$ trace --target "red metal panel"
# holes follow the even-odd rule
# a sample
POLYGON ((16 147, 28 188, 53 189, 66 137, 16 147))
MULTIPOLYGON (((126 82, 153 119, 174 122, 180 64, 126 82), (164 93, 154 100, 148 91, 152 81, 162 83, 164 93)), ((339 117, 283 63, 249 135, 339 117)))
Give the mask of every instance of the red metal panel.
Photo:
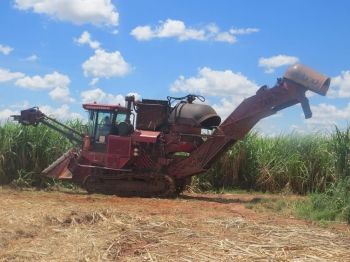
POLYGON ((107 152, 82 151, 82 156, 88 160, 88 164, 100 166, 117 169, 120 169, 124 167, 130 159, 131 153, 131 137, 126 137, 110 135, 108 137, 107 152))
POLYGON ((156 143, 159 135, 160 135, 160 132, 154 131, 141 130, 137 130, 131 135, 133 143, 134 142, 139 142, 152 143, 156 143))
POLYGON ((121 136, 109 135, 108 138, 107 154, 114 154, 119 156, 120 157, 124 157, 128 158, 130 157, 131 145, 131 137, 125 137, 121 136))
POLYGON ((130 159, 130 156, 124 157, 116 154, 112 154, 87 151, 83 151, 82 154, 83 157, 88 160, 88 165, 101 166, 109 168, 118 169, 122 169, 127 163, 130 159))
POLYGON ((126 111, 127 109, 127 108, 120 105, 116 105, 100 104, 90 103, 92 104, 83 104, 83 108, 87 110, 101 110, 112 111, 116 110, 121 111, 126 111))

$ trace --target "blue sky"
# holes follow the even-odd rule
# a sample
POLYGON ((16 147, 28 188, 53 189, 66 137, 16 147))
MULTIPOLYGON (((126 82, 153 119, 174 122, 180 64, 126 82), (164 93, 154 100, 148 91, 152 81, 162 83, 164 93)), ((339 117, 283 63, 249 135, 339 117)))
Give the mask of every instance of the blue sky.
POLYGON ((254 94, 257 88, 264 84, 273 85, 278 77, 282 76, 288 65, 300 62, 332 77, 332 87, 327 97, 311 96, 310 101, 314 114, 312 119, 304 121, 300 106, 295 106, 261 122, 257 128, 265 134, 276 134, 293 130, 307 132, 331 127, 335 124, 345 127, 350 116, 350 66, 349 1, 304 1, 300 0, 286 1, 234 1, 230 0, 212 1, 195 0, 187 1, 163 1, 56 0, 1 0, 0 8, 0 120, 5 120, 10 115, 26 107, 37 105, 47 113, 63 119, 86 116, 80 106, 83 102, 96 101, 103 103, 121 103, 125 94, 134 93, 143 98, 165 99, 167 95, 180 96, 189 93, 197 93, 206 96, 208 102, 224 117, 236 107, 243 98, 254 94))

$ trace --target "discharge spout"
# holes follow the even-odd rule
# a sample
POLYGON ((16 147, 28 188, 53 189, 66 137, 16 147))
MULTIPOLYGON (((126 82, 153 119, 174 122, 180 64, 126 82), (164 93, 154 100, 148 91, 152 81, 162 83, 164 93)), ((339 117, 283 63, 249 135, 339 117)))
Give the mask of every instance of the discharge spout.
POLYGON ((330 84, 330 78, 325 76, 306 66, 301 64, 296 64, 290 67, 289 67, 285 74, 284 73, 284 78, 302 86, 307 89, 317 93, 321 95, 325 96, 329 88, 330 84))

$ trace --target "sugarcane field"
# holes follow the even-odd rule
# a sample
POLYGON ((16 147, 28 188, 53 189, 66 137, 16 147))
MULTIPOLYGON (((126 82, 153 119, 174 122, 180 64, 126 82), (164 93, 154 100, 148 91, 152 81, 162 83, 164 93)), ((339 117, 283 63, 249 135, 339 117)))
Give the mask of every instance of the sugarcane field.
POLYGON ((345 0, 312 2, 297 0, 276 3, 272 1, 193 1, 81 0, 8 0, 0 2, 0 261, 299 261, 350 261, 350 67, 348 53, 350 38, 348 32, 350 2, 345 0))

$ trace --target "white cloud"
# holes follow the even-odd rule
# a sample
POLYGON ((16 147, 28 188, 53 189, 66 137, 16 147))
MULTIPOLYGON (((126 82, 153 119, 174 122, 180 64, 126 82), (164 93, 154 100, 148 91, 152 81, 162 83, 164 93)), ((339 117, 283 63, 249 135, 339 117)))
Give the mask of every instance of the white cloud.
POLYGON ((349 98, 350 96, 350 71, 342 71, 340 75, 332 78, 331 80, 331 84, 329 92, 329 96, 331 97, 344 98, 349 98))
POLYGON ((260 31, 258 28, 232 28, 228 31, 232 34, 235 35, 245 35, 253 33, 256 33, 260 31))
POLYGON ((11 110, 12 109, 21 110, 31 107, 29 101, 25 100, 24 101, 10 105, 11 110))
POLYGON ((63 87, 57 86, 49 92, 49 96, 54 100, 60 101, 66 103, 74 102, 75 101, 70 95, 70 91, 68 87, 66 86, 61 86, 63 87))
POLYGON ((228 96, 243 97, 252 95, 257 89, 257 85, 241 73, 236 73, 230 70, 220 71, 213 70, 207 67, 199 69, 197 76, 188 78, 187 79, 183 76, 180 76, 171 86, 171 91, 176 92, 194 93, 198 92, 203 95, 220 96, 228 96))
POLYGON ((100 49, 95 50, 95 54, 82 64, 82 68, 83 68, 85 76, 91 76, 95 78, 103 78, 118 77, 123 76, 127 74, 131 71, 131 67, 124 59, 119 51, 109 52, 105 52, 107 51, 100 49))
POLYGON ((9 116, 18 114, 18 112, 5 108, 7 109, 0 110, 0 122, 9 120, 13 119, 9 116))
POLYGON ((98 49, 100 46, 100 42, 93 40, 92 39, 90 33, 86 31, 84 31, 79 38, 74 38, 74 42, 81 45, 87 44, 93 49, 98 49))
POLYGON ((90 81, 89 85, 93 86, 97 84, 99 80, 99 78, 94 78, 90 81))
POLYGON ((227 97, 229 98, 222 98, 220 101, 220 103, 216 103, 213 105, 212 105, 215 110, 217 113, 222 119, 223 120, 227 118, 238 105, 240 101, 232 97, 227 97))
POLYGON ((257 29, 238 29, 241 31, 233 30, 221 32, 218 26, 214 24, 210 24, 199 28, 195 28, 186 26, 184 22, 180 20, 167 19, 166 21, 160 21, 158 26, 152 27, 148 25, 142 26, 138 26, 133 29, 130 34, 140 41, 146 41, 150 40, 154 38, 176 38, 180 41, 191 40, 198 40, 202 41, 207 40, 225 42, 231 43, 232 44, 236 42, 236 38, 235 35, 243 33, 241 32, 246 32, 246 34, 256 32, 259 30, 257 29))
MULTIPOLYGON (((83 104, 84 103, 94 103, 92 102, 111 104, 119 104, 123 106, 125 105, 125 98, 124 96, 119 94, 117 95, 110 94, 105 92, 101 89, 100 88, 96 88, 94 89, 88 90, 81 92, 81 96, 83 104)), ((130 96, 128 95, 134 95, 136 100, 140 100, 142 98, 141 97, 138 93, 132 92, 126 95, 130 96)))
POLYGON ((2 68, 0 68, 0 83, 2 82, 6 82, 14 80, 26 76, 23 73, 19 72, 11 72, 10 70, 2 68))
POLYGON ((44 89, 49 89, 58 87, 67 86, 70 84, 70 80, 68 76, 59 73, 55 71, 55 72, 46 75, 42 77, 43 76, 36 75, 32 77, 27 76, 17 80, 15 84, 18 86, 29 89, 33 90, 44 89))
POLYGON ((237 41, 236 37, 228 32, 221 32, 223 33, 218 33, 215 38, 215 41, 222 42, 227 42, 232 44, 236 42, 237 41))
POLYGON ((111 0, 41 0, 15 0, 15 7, 20 10, 31 10, 36 13, 40 14, 44 14, 52 18, 64 21, 68 21, 79 25, 89 23, 96 25, 114 26, 118 26, 119 15, 111 0))
POLYGON ((168 19, 165 23, 164 22, 160 28, 159 26, 158 36, 162 38, 162 37, 166 38, 167 37, 178 37, 180 41, 189 40, 189 39, 200 40, 204 40, 204 35, 205 31, 201 29, 197 30, 198 29, 187 28, 183 21, 176 20, 172 20, 168 19))
POLYGON ((123 95, 115 95, 109 94, 105 92, 101 89, 100 88, 96 88, 96 89, 89 90, 81 92, 81 96, 83 104, 84 103, 91 103, 95 102, 99 103, 116 104, 124 105, 125 100, 123 95))
POLYGON ((138 26, 132 30, 131 35, 135 37, 137 40, 142 41, 146 41, 152 39, 154 37, 156 37, 153 32, 150 26, 138 26))
POLYGON ((207 67, 199 69, 197 76, 188 78, 181 76, 171 85, 170 89, 172 92, 193 93, 198 93, 207 96, 212 96, 221 97, 220 103, 216 103, 212 106, 223 119, 227 117, 240 102, 245 98, 254 94, 258 88, 257 84, 249 79, 241 73, 236 73, 230 70, 220 71, 213 70, 207 67))
POLYGON ((63 105, 57 108, 54 108, 48 105, 43 105, 39 106, 40 111, 47 115, 55 118, 60 120, 79 119, 83 120, 84 118, 81 114, 74 112, 71 111, 69 106, 67 104, 63 104, 63 105))
POLYGON ((0 43, 0 53, 4 54, 5 55, 9 55, 13 50, 13 48, 12 47, 5 45, 1 45, 0 43))
POLYGON ((313 117, 309 119, 305 120, 305 122, 308 126, 317 127, 324 127, 328 126, 329 127, 334 125, 338 123, 338 121, 348 121, 350 118, 350 103, 344 108, 339 108, 334 105, 323 103, 320 104, 316 106, 311 106, 311 110, 313 113, 313 117))
POLYGON ((99 47, 102 45, 98 41, 92 40, 90 33, 85 30, 80 37, 73 40, 79 45, 87 44, 93 49, 95 49, 95 53, 87 60, 81 65, 84 71, 84 75, 87 77, 92 76, 93 78, 89 84, 93 86, 98 82, 100 78, 121 77, 127 74, 131 71, 131 66, 125 61, 123 57, 119 51, 108 52, 99 47))
POLYGON ((273 73, 275 69, 279 67, 288 65, 292 65, 298 62, 299 60, 299 58, 294 56, 280 55, 276 55, 278 56, 275 56, 267 58, 261 57, 259 60, 259 66, 264 68, 266 73, 273 73))
POLYGON ((30 62, 34 62, 38 60, 39 58, 36 54, 32 54, 34 55, 29 56, 23 60, 25 60, 30 62))
POLYGON ((24 88, 32 90, 50 90, 49 94, 52 99, 61 101, 66 103, 75 101, 70 96, 69 86, 70 82, 70 78, 66 75, 61 74, 55 71, 55 72, 41 76, 37 75, 32 77, 26 76, 17 80, 14 85, 24 88))

